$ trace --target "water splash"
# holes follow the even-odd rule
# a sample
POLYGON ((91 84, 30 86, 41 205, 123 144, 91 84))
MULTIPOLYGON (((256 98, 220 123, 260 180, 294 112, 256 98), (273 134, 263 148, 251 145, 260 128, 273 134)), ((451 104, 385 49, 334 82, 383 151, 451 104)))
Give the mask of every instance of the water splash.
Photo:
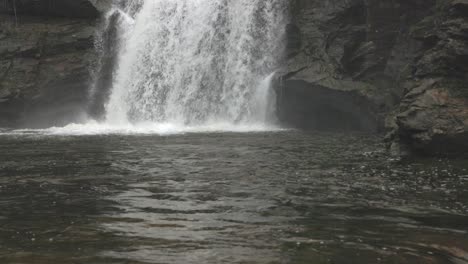
POLYGON ((135 124, 124 124, 114 125, 95 121, 91 121, 84 124, 77 124, 73 123, 63 127, 53 127, 45 129, 34 129, 0 130, 0 136, 72 136, 105 135, 159 135, 163 136, 170 135, 176 135, 192 133, 219 133, 223 132, 244 133, 265 132, 263 131, 276 132, 284 131, 276 126, 269 126, 260 123, 256 124, 233 124, 228 122, 222 123, 215 123, 200 125, 182 125, 171 123, 162 123, 146 122, 135 124))
POLYGON ((254 106, 255 120, 266 124, 269 123, 273 124, 277 121, 275 116, 276 110, 276 95, 272 87, 272 83, 275 76, 274 72, 261 81, 257 89, 256 89, 253 101, 258 103, 254 106))
POLYGON ((169 123, 188 126, 202 126, 215 123, 236 125, 255 124, 266 124, 271 122, 271 93, 268 89, 273 75, 271 73, 277 68, 281 57, 287 2, 282 0, 183 0, 179 1, 165 0, 129 1, 123 8, 117 10, 123 14, 123 23, 119 23, 121 38, 118 65, 112 87, 112 91, 106 107, 106 120, 108 124, 119 125, 131 123, 169 123))

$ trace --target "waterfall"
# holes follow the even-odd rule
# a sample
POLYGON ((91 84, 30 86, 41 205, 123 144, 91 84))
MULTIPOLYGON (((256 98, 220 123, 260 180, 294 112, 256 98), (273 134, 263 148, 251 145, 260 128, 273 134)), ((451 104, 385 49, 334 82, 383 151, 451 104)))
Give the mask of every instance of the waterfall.
POLYGON ((113 75, 112 86, 105 110, 106 123, 116 125, 134 123, 169 123, 194 126, 216 123, 242 124, 267 124, 273 120, 272 116, 274 95, 269 87, 275 71, 282 57, 285 17, 287 0, 139 0, 122 3, 111 12, 120 12, 119 35, 117 66, 113 75))

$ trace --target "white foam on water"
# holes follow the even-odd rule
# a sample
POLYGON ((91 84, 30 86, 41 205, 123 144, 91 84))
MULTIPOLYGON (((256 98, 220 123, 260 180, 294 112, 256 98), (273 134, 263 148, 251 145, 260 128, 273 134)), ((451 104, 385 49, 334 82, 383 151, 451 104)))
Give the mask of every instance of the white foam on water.
POLYGON ((72 124, 62 127, 54 127, 43 129, 21 129, 5 131, 0 131, 0 135, 26 135, 67 136, 107 135, 114 135, 118 134, 129 135, 159 135, 164 136, 185 134, 192 133, 211 133, 230 132, 237 133, 260 132, 264 132, 281 131, 281 128, 273 126, 266 126, 262 124, 252 124, 234 125, 230 123, 214 123, 197 126, 189 126, 181 124, 169 123, 148 123, 130 124, 110 125, 106 123, 101 123, 93 121, 81 124, 72 124))

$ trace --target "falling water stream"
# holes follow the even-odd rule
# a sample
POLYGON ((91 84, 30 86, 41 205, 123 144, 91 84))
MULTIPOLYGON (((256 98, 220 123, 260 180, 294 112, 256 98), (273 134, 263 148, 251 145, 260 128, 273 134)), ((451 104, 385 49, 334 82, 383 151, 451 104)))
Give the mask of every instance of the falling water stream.
POLYGON ((281 57, 286 5, 285 1, 243 0, 238 1, 220 0, 186 0, 182 1, 158 0, 156 1, 131 1, 116 9, 110 11, 121 13, 121 19, 117 26, 121 35, 120 39, 118 61, 111 92, 106 107, 106 123, 111 124, 144 123, 169 123, 196 126, 216 123, 239 124, 266 124, 273 121, 272 106, 274 95, 270 90, 269 83, 281 57))

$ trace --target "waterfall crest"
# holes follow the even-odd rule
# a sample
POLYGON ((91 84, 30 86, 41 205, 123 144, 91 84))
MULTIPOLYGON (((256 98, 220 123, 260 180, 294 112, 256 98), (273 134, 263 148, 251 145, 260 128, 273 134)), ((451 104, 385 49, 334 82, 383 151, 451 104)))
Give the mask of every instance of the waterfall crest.
POLYGON ((282 55, 286 7, 286 1, 280 0, 141 0, 128 1, 115 9, 121 14, 119 29, 118 57, 109 98, 105 107, 106 123, 115 125, 133 123, 169 123, 195 126, 213 123, 246 124, 267 124, 272 121, 272 102, 274 95, 269 89, 274 70, 277 68, 282 55))

